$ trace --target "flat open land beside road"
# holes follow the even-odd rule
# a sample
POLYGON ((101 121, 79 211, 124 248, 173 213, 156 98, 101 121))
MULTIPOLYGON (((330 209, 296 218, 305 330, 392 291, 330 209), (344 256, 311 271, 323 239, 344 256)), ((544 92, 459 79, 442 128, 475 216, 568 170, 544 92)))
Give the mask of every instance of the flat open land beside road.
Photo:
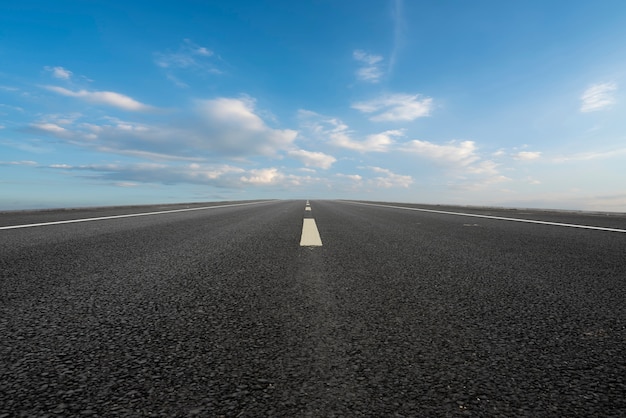
POLYGON ((269 201, 13 212, 0 213, 0 417, 87 416, 373 416, 626 416, 626 215, 321 200, 269 201))

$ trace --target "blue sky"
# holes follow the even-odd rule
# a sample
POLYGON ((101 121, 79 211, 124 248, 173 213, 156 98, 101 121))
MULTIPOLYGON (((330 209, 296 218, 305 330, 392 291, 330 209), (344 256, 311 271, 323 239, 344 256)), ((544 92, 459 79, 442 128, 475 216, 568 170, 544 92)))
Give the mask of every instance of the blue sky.
POLYGON ((363 1, 359 0, 261 1, 29 1, 0 5, 0 209, 10 209, 274 198, 339 198, 431 203, 626 211, 626 1, 363 1))

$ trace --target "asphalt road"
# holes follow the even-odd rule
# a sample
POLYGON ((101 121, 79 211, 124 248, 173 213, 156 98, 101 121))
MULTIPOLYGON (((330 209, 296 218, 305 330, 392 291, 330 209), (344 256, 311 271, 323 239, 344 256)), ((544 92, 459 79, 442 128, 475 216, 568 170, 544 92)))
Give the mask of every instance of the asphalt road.
MULTIPOLYGON (((626 232, 595 230, 391 208, 350 202, 311 201, 312 211, 305 211, 305 201, 269 201, 236 206, 13 229, 0 229, 0 417, 83 416, 504 416, 626 416, 626 232), (314 217, 323 246, 299 246, 304 217, 314 217)), ((626 231, 626 216, 583 213, 403 205, 407 207, 603 227, 626 231)), ((0 214, 0 226, 201 207, 209 204, 168 207, 103 208, 67 211, 11 212, 0 214)))

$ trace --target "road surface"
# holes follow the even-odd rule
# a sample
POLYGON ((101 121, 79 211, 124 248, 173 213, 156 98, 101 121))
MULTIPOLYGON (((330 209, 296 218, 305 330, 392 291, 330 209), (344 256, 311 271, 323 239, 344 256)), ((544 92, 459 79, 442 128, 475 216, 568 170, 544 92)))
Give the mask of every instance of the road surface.
POLYGON ((0 218, 0 417, 31 416, 503 416, 626 416, 626 216, 618 215, 312 200, 308 206, 305 201, 238 202, 169 206, 1 213, 0 218))

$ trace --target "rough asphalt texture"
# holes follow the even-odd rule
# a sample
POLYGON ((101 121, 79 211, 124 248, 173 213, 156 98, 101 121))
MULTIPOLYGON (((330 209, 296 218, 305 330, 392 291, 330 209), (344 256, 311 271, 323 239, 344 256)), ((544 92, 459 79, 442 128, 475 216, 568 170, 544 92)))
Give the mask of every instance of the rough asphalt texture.
MULTIPOLYGON (((0 417, 87 416, 503 416, 626 416, 626 234, 583 230, 372 207, 343 202, 311 201, 313 212, 324 246, 298 247, 305 201, 276 201, 256 205, 84 223, 0 231, 0 417)), ((626 216, 473 209, 477 213, 626 228, 626 216)), ((0 213, 3 225, 68 218, 66 212, 0 213)), ((75 217, 89 217, 124 212, 123 208, 71 212, 75 217)))

